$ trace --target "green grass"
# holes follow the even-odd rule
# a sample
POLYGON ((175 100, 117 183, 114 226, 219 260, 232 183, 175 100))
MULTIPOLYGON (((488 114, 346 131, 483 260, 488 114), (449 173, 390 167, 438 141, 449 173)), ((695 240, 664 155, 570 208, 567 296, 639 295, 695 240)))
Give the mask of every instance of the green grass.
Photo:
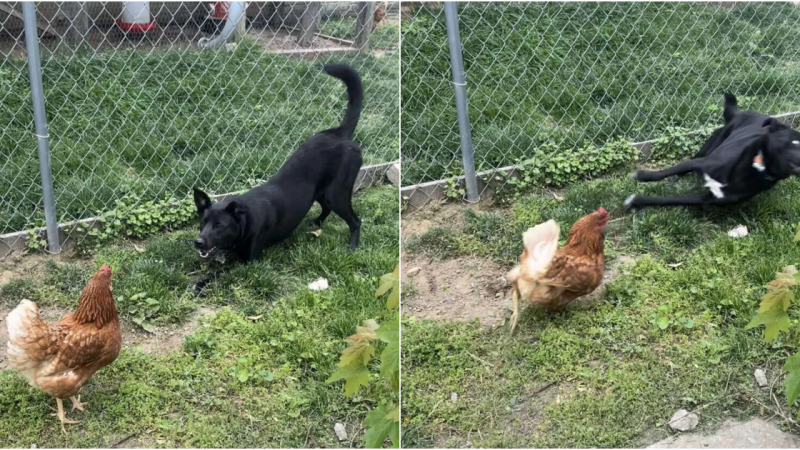
MULTIPOLYGON (((233 51, 199 51, 193 48, 146 52, 126 50, 43 60, 43 79, 48 119, 57 210, 59 221, 88 217, 113 207, 114 200, 129 194, 143 201, 187 196, 195 184, 216 193, 230 192, 268 178, 307 137, 341 122, 347 100, 343 84, 321 72, 322 63, 340 61, 351 63, 363 77, 366 105, 354 138, 364 149, 365 165, 398 159, 398 54, 394 52, 379 58, 369 55, 325 56, 313 61, 266 53, 263 48, 246 40, 233 51)), ((20 230, 43 223, 41 193, 25 60, 6 60, 0 66, 0 91, 6 93, 0 113, 0 153, 4 157, 0 165, 0 233, 20 230)))
POLYGON ((391 386, 376 379, 350 401, 343 396, 342 383, 326 384, 345 345, 342 340, 370 317, 382 322, 398 316, 385 310, 385 298, 374 298, 379 276, 392 271, 398 259, 398 195, 395 186, 373 188, 355 197, 355 209, 363 221, 361 245, 354 253, 347 249, 348 231, 345 222, 332 214, 318 239, 308 233, 305 222, 289 241, 268 250, 260 261, 246 266, 234 266, 201 298, 191 296, 188 289, 206 270, 188 241, 196 234, 192 229, 156 236, 136 245, 145 251, 141 253, 130 245, 109 246, 88 262, 47 263, 42 279, 22 278, 0 288, 0 305, 12 307, 24 296, 42 305, 73 309, 86 279, 102 264, 109 264, 115 272, 114 292, 124 329, 138 326, 131 321, 139 310, 128 299, 141 291, 158 300, 161 308, 151 317, 154 324, 180 324, 201 307, 217 309, 216 315, 203 319, 199 328, 184 339, 182 347, 166 355, 145 354, 139 349, 126 349, 114 363, 97 373, 82 389, 82 399, 90 403, 86 412, 69 414, 82 424, 67 427, 68 435, 62 435, 57 419, 48 415, 55 403, 48 395, 28 386, 22 377, 9 369, 0 373, 0 447, 106 447, 132 434, 138 446, 179 447, 325 447, 350 446, 350 442, 339 443, 332 430, 336 421, 346 424, 354 446, 362 446, 361 422, 380 399, 392 398, 391 386), (329 279, 330 289, 315 294, 306 285, 320 276, 329 279))
MULTIPOLYGON (((476 165, 479 171, 514 164, 544 148, 547 155, 584 147, 585 141, 598 146, 618 138, 636 142, 661 137, 671 125, 694 129, 721 123, 722 92, 729 89, 750 107, 771 114, 799 110, 800 87, 795 81, 800 75, 800 30, 795 25, 800 19, 800 8, 790 3, 741 3, 730 9, 693 2, 473 3, 459 4, 459 19, 476 165)), ((454 97, 443 10, 417 6, 414 19, 402 21, 402 145, 404 185, 451 177, 462 172, 454 97)))
MULTIPOLYGON (((507 326, 488 331, 477 324, 404 320, 402 355, 403 379, 403 447, 462 445, 468 440, 476 447, 561 448, 628 447, 652 443, 670 434, 666 423, 677 409, 697 410, 701 431, 715 429, 725 417, 745 418, 758 414, 759 402, 772 411, 774 404, 766 391, 755 388, 753 369, 766 368, 771 377, 777 375, 786 357, 796 352, 800 343, 797 327, 771 344, 764 344, 760 329, 744 330, 756 311, 766 283, 785 265, 800 264, 800 243, 792 242, 800 216, 799 179, 792 179, 738 207, 668 208, 624 214, 618 207, 629 193, 663 194, 694 189, 700 183, 688 177, 675 182, 638 185, 620 172, 607 178, 572 185, 562 192, 563 202, 544 192, 525 197, 511 208, 482 211, 465 210, 460 226, 434 228, 403 243, 405 251, 443 259, 468 255, 492 259, 510 270, 522 251, 521 232, 551 217, 562 227, 562 240, 574 220, 602 205, 610 210, 613 218, 625 217, 607 226, 606 267, 616 266, 622 255, 636 258, 635 264, 619 264, 619 273, 598 302, 571 306, 554 316, 532 307, 523 310, 515 335, 509 338, 507 326), (750 235, 740 239, 728 238, 727 231, 739 224, 747 225, 750 235), (451 391, 460 395, 457 404, 450 401, 451 391), (548 391, 536 392, 553 382, 548 391)), ((786 410, 780 379, 775 394, 786 410)), ((796 306, 788 312, 796 324, 800 318, 796 306)), ((797 414, 797 406, 786 413, 797 414)))
MULTIPOLYGON (((331 18, 320 23, 320 33, 342 39, 355 40, 356 31, 356 18, 347 18, 335 19, 331 18)), ((394 24, 389 24, 384 21, 374 30, 370 37, 370 46, 374 49, 392 49, 397 48, 399 40, 399 27, 394 24)))

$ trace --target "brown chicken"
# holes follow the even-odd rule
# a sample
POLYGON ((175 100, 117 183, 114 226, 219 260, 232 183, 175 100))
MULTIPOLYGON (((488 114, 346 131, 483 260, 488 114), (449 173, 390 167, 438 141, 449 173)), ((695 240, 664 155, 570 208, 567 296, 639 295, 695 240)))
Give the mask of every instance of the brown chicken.
POLYGON ((386 2, 382 2, 384 3, 379 4, 374 11, 373 17, 374 19, 374 27, 377 27, 383 19, 385 17, 386 13, 387 6, 386 2))
POLYGON ((558 311, 577 298, 593 292, 601 283, 604 269, 604 229, 608 221, 608 212, 602 207, 596 211, 579 219, 571 228, 566 244, 558 249, 559 226, 552 220, 528 229, 523 235, 524 249, 520 258, 520 264, 507 274, 507 279, 512 282, 513 313, 510 322, 512 334, 516 325, 519 313, 519 298, 544 307, 550 312, 558 311))
POLYGON ((40 319, 37 304, 25 299, 7 316, 8 339, 7 350, 9 365, 21 373, 31 385, 56 398, 62 430, 66 433, 64 424, 79 423, 66 418, 62 400, 70 397, 74 409, 84 410, 79 397, 75 397, 83 385, 95 372, 111 363, 118 357, 121 346, 121 331, 116 308, 111 291, 112 271, 105 264, 92 278, 82 292, 77 310, 52 324, 40 319))

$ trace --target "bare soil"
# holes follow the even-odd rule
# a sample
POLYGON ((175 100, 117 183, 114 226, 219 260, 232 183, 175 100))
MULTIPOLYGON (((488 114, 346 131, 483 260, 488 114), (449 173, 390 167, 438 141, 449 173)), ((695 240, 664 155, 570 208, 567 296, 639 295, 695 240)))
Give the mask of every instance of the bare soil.
POLYGON ((464 258, 445 261, 436 261, 424 256, 407 258, 403 262, 404 272, 401 277, 404 292, 409 290, 411 295, 403 295, 403 316, 422 319, 471 321, 478 318, 482 325, 493 327, 502 324, 510 304, 510 297, 504 275, 510 269, 501 267, 491 261, 474 258, 464 258), (409 270, 420 270, 415 276, 409 276, 409 270))

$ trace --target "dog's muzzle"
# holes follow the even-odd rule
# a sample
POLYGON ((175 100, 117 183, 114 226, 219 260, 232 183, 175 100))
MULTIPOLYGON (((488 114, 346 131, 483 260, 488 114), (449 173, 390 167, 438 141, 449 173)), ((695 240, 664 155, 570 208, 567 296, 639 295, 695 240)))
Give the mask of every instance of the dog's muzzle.
POLYGON ((205 249, 205 241, 199 238, 194 241, 195 246, 198 250, 199 256, 204 259, 208 258, 213 255, 213 253, 217 250, 216 246, 209 249, 205 249))

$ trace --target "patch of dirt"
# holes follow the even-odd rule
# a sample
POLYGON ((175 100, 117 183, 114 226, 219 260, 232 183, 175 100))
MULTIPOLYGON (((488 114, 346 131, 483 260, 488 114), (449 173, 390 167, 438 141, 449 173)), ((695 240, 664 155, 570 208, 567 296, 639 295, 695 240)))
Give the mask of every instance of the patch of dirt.
POLYGON ((451 320, 468 321, 478 318, 481 324, 492 327, 502 324, 507 307, 506 300, 508 288, 504 276, 508 269, 489 261, 475 258, 464 258, 445 261, 439 261, 422 256, 403 261, 404 272, 401 276, 404 288, 411 290, 411 295, 403 298, 403 316, 413 316, 419 319, 451 320), (420 270, 413 276, 409 276, 409 270, 416 271, 416 267, 420 270))
POLYGON ((0 288, 15 278, 38 278, 43 276, 45 264, 49 260, 54 260, 60 262, 68 260, 72 262, 76 262, 70 254, 66 252, 55 255, 37 253, 19 252, 14 252, 4 258, 0 258, 0 288))
MULTIPOLYGON (((209 314, 215 314, 216 310, 208 308, 200 308, 183 324, 158 327, 153 334, 143 330, 136 325, 124 320, 121 320, 123 348, 128 349, 139 347, 143 353, 164 355, 182 347, 184 337, 193 334, 199 326, 200 319, 209 314)), ((6 319, 12 308, 0 307, 0 371, 7 369, 6 352, 6 343, 8 339, 8 333, 6 319)), ((49 322, 54 322, 73 311, 62 308, 49 307, 40 309, 40 314, 43 319, 49 322)))
POLYGON ((184 324, 160 327, 156 328, 155 333, 148 333, 137 326, 133 324, 122 323, 123 333, 123 348, 129 348, 140 347, 142 351, 147 354, 167 354, 174 350, 181 348, 184 338, 194 333, 199 326, 200 319, 209 314, 215 314, 216 310, 209 308, 199 308, 184 324))
POLYGON ((414 235, 423 233, 433 226, 460 229, 463 223, 464 209, 470 209, 476 211, 498 211, 498 208, 494 207, 489 203, 484 202, 473 204, 461 202, 460 203, 444 202, 426 205, 425 208, 412 213, 403 214, 401 218, 401 226, 403 241, 414 235))

